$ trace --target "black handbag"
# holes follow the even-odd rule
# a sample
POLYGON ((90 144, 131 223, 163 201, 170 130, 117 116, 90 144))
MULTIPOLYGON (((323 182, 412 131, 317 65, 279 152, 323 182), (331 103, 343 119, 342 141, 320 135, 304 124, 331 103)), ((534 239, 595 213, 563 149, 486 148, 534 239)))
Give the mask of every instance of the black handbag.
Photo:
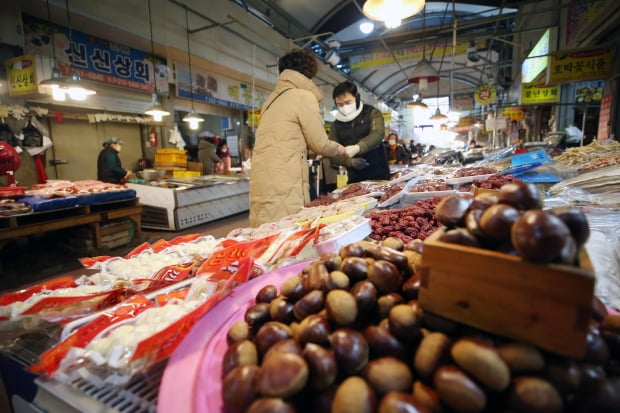
POLYGON ((32 124, 30 120, 22 130, 23 138, 23 145, 26 147, 38 147, 43 146, 43 136, 39 130, 32 124))

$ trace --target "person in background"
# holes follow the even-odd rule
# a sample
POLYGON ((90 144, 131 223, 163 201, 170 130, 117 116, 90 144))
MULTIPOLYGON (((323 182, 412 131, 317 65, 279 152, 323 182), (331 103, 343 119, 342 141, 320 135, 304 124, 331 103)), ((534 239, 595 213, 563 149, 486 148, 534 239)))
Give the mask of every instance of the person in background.
POLYGON ((382 143, 385 131, 383 116, 381 112, 372 106, 362 103, 356 86, 352 82, 346 81, 334 87, 332 95, 338 110, 335 120, 330 129, 330 139, 341 144, 346 147, 346 156, 338 156, 330 158, 332 165, 346 166, 349 184, 366 180, 389 180, 390 174, 387 157, 382 143))
POLYGON ((218 169, 223 173, 229 173, 231 166, 231 157, 226 141, 223 140, 218 143, 216 151, 216 155, 221 159, 221 169, 218 169))
POLYGON ((97 179, 103 182, 118 184, 129 178, 133 173, 122 168, 121 161, 118 155, 122 148, 123 142, 118 137, 114 136, 106 140, 103 144, 103 148, 98 155, 97 164, 97 179))
POLYGON ((202 175, 209 175, 214 174, 215 170, 215 165, 222 162, 222 159, 216 155, 215 150, 215 145, 207 138, 201 138, 201 139, 198 145, 198 158, 202 165, 202 175))
POLYGON ((252 151, 250 147, 245 147, 243 151, 243 157, 242 166, 243 172, 247 174, 250 172, 251 168, 251 159, 252 151))
POLYGON ((392 132, 388 135, 387 140, 386 151, 388 158, 389 164, 400 164, 398 165, 408 164, 410 156, 407 150, 403 145, 398 142, 398 135, 392 132))
POLYGON ((476 148, 482 148, 482 145, 480 145, 475 141, 477 140, 472 139, 469 143, 469 149, 476 148))
POLYGON ((345 148, 336 142, 330 141, 325 131, 319 105, 324 95, 312 80, 318 71, 318 63, 313 53, 304 49, 295 49, 279 59, 278 64, 279 75, 275 90, 270 95, 263 105, 252 156, 252 167, 250 173, 250 226, 255 227, 268 222, 274 222, 288 215, 299 212, 303 205, 310 202, 309 182, 308 149, 316 154, 329 157, 346 154, 345 148))

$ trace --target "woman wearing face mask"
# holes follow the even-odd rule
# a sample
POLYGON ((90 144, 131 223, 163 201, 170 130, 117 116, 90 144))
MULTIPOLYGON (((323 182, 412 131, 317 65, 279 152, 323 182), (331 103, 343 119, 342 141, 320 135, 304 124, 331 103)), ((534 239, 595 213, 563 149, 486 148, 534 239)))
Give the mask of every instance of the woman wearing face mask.
POLYGON ((368 180, 389 180, 390 174, 387 157, 382 144, 385 130, 383 117, 380 111, 372 106, 362 103, 355 85, 348 80, 336 86, 333 91, 333 98, 336 104, 338 111, 336 118, 330 129, 330 139, 335 141, 345 146, 347 156, 338 156, 330 158, 333 164, 347 167, 348 183, 353 183, 368 180))
POLYGON ((131 175, 131 171, 128 171, 122 168, 120 159, 118 155, 122 148, 123 142, 117 136, 111 137, 103 143, 103 148, 98 155, 97 166, 97 179, 103 182, 119 184, 131 175))
POLYGON ((221 159, 221 163, 218 164, 217 168, 219 172, 226 173, 230 172, 231 164, 231 157, 226 141, 223 140, 218 143, 216 151, 216 155, 221 159))
POLYGON ((263 105, 252 156, 252 167, 250 171, 250 226, 255 227, 265 223, 278 221, 285 216, 299 212, 305 203, 310 202, 308 153, 309 149, 316 154, 328 157, 346 154, 343 146, 329 140, 324 128, 319 103, 324 95, 312 80, 318 71, 318 63, 312 52, 304 49, 295 49, 278 60, 279 77, 275 88, 263 105))
POLYGON ((392 132, 388 135, 386 151, 388 158, 389 164, 397 164, 401 165, 409 163, 409 154, 406 148, 398 142, 398 138, 397 134, 392 132))

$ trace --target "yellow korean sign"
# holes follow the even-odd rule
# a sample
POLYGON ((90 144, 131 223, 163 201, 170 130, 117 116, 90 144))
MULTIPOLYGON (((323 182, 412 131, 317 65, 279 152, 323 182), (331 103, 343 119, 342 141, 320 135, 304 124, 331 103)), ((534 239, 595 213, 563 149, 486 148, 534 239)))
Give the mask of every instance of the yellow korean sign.
POLYGON ((551 55, 550 72, 549 83, 555 83, 570 82, 586 80, 593 80, 608 79, 613 74, 613 54, 614 50, 613 46, 601 46, 603 47, 563 51, 559 51, 551 55))
POLYGON ((474 94, 474 98, 476 102, 480 105, 487 105, 491 103, 495 100, 496 96, 496 92, 495 88, 491 85, 480 85, 476 90, 474 94))
POLYGON ((247 112, 248 126, 251 127, 257 127, 260 119, 261 111, 260 109, 255 109, 253 110, 248 110, 247 112))
POLYGON ((521 103, 524 104, 556 103, 560 101, 560 85, 528 84, 522 84, 521 91, 521 103))
POLYGON ((35 57, 32 55, 25 55, 5 60, 5 64, 8 80, 9 95, 12 96, 32 94, 38 93, 38 84, 35 61, 35 57))
POLYGON ((503 116, 507 117, 511 121, 523 121, 525 118, 525 110, 519 107, 508 107, 503 109, 502 114, 503 116))

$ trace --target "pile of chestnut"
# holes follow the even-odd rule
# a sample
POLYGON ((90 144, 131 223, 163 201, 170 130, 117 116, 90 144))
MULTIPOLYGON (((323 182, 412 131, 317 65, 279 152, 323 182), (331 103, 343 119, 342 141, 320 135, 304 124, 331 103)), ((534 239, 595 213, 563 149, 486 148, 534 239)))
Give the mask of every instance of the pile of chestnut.
POLYGON ((584 245, 589 236, 589 226, 585 215, 579 208, 569 207, 561 207, 546 211, 541 210, 541 197, 536 185, 523 182, 513 182, 502 186, 495 194, 484 193, 475 197, 470 194, 456 194, 446 197, 436 206, 436 220, 446 226, 447 230, 437 239, 441 241, 496 250, 512 254, 517 254, 529 261, 540 263, 554 262, 575 265, 579 249, 584 245))
POLYGON ((345 246, 337 253, 326 254, 283 283, 279 292, 273 284, 263 287, 246 310, 243 321, 236 322, 227 333, 228 348, 222 362, 222 397, 226 412, 270 413, 313 412, 352 413, 425 413, 526 412, 535 413, 576 412, 617 412, 620 405, 620 316, 609 315, 600 301, 594 299, 592 326, 584 359, 577 361, 549 354, 531 345, 503 339, 424 311, 417 304, 420 279, 416 272, 420 264, 422 242, 417 240, 405 245, 397 238, 388 238, 381 244, 363 241, 345 246))

